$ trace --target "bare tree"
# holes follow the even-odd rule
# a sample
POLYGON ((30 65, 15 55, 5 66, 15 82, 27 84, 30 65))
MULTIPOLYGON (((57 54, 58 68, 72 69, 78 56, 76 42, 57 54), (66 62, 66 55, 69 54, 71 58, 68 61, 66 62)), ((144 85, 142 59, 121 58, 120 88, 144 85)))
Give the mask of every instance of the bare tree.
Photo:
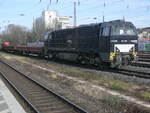
POLYGON ((36 22, 35 22, 33 27, 32 32, 36 37, 37 40, 43 39, 45 32, 50 31, 48 32, 55 30, 61 29, 61 24, 58 20, 57 18, 55 19, 53 19, 52 22, 51 22, 48 24, 44 21, 41 19, 40 21, 36 22))
POLYGON ((2 33, 1 37, 4 37, 2 39, 5 41, 9 41, 14 45, 19 45, 17 44, 21 45, 25 45, 27 42, 27 37, 28 39, 27 34, 27 29, 25 27, 17 25, 11 24, 7 26, 7 27, 2 33))
POLYGON ((29 31, 26 27, 12 24, 8 25, 5 30, 1 33, 0 38, 4 41, 10 41, 12 45, 25 45, 29 42, 35 42, 40 40, 43 39, 45 32, 50 31, 48 32, 55 30, 61 29, 61 23, 56 19, 55 18, 51 24, 50 24, 48 28, 44 26, 46 25, 44 23, 38 24, 39 25, 35 27, 33 26, 32 30, 29 31))

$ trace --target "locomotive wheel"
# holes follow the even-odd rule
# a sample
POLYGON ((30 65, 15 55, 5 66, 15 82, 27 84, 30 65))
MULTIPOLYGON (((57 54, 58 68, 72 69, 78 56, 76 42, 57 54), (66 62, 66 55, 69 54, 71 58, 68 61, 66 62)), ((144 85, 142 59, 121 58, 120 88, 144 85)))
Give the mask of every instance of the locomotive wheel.
POLYGON ((52 54, 48 54, 48 59, 53 59, 53 55, 52 54))
POLYGON ((89 60, 87 58, 83 58, 81 61, 81 64, 85 65, 89 65, 89 60))
POLYGON ((86 64, 85 60, 81 60, 81 64, 85 65, 86 64))
POLYGON ((89 65, 89 59, 85 57, 79 56, 78 61, 80 64, 85 65, 89 65))
POLYGON ((95 57, 94 64, 94 66, 98 67, 99 65, 100 67, 101 62, 99 58, 100 57, 95 57))
POLYGON ((78 56, 77 60, 79 63, 84 65, 85 63, 84 59, 81 55, 79 56, 78 56))

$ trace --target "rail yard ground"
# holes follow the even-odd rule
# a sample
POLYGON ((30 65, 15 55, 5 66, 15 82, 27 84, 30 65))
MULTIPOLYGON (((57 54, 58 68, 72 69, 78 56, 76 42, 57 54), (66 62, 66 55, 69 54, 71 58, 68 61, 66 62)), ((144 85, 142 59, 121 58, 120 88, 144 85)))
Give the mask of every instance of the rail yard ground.
MULTIPOLYGON (((121 74, 113 72, 107 72, 102 70, 92 69, 88 67, 81 67, 60 62, 49 61, 35 58, 31 58, 23 56, 19 56, 0 52, 0 55, 1 59, 13 66, 17 69, 26 74, 31 76, 33 79, 37 80, 51 89, 55 90, 57 92, 75 103, 77 103, 88 111, 92 113, 115 113, 119 112, 124 113, 149 113, 150 111, 150 79, 144 79, 132 76, 128 76, 121 74)), ((138 69, 143 69, 143 68, 138 67, 138 69)), ((144 68, 144 69, 149 70, 149 68, 144 68)))

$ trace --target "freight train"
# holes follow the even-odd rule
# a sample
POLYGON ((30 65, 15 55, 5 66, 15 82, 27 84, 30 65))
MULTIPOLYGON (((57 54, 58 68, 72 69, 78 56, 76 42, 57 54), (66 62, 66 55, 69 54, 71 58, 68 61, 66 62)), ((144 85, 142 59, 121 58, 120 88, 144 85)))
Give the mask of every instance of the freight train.
POLYGON ((83 64, 90 64, 98 66, 104 65, 108 65, 113 68, 119 67, 123 65, 127 65, 132 61, 137 60, 138 42, 138 37, 137 32, 135 27, 131 22, 127 22, 122 20, 116 20, 114 21, 106 22, 94 24, 85 25, 77 26, 79 27, 65 29, 57 30, 51 32, 47 32, 45 35, 44 46, 42 47, 37 47, 19 46, 3 45, 2 48, 5 51, 9 51, 18 53, 23 54, 28 54, 32 53, 37 54, 41 56, 46 57, 46 56, 50 59, 54 58, 57 59, 64 59, 71 60, 79 62, 83 64))

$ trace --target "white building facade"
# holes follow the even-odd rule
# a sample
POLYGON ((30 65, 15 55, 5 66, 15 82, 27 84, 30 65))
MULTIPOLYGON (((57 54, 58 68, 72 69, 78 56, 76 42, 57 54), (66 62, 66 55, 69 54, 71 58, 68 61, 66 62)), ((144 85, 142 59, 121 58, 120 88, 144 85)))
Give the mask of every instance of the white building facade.
POLYGON ((138 29, 138 34, 139 38, 150 38, 150 27, 146 27, 148 28, 138 29))
POLYGON ((69 28, 73 25, 70 24, 70 17, 66 16, 58 16, 57 12, 55 11, 43 11, 42 14, 42 16, 36 19, 34 23, 35 25, 34 24, 35 29, 40 29, 39 27, 43 28, 42 29, 44 28, 45 30, 54 29, 62 29, 69 28))
POLYGON ((42 18, 44 23, 45 29, 48 29, 56 27, 54 25, 54 21, 58 20, 57 19, 57 12, 55 11, 43 11, 42 14, 42 18))
POLYGON ((70 19, 70 17, 66 16, 60 16, 59 15, 58 20, 62 29, 73 27, 74 26, 69 23, 70 19))

